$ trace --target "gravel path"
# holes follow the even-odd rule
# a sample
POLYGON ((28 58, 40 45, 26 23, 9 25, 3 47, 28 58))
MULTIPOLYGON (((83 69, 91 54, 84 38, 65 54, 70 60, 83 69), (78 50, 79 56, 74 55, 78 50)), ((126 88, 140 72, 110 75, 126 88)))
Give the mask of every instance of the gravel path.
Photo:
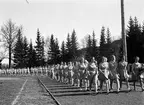
MULTIPOLYGON (((48 88, 56 98, 61 104, 62 105, 144 105, 144 92, 141 92, 141 90, 139 86, 137 86, 137 91, 132 91, 128 93, 127 93, 126 89, 127 91, 125 84, 123 87, 123 91, 122 91, 118 94, 117 94, 114 92, 113 92, 108 95, 105 94, 105 92, 101 94, 96 95, 89 92, 80 91, 78 88, 70 86, 66 84, 60 83, 54 80, 52 80, 49 78, 41 78, 41 79, 48 88)), ((132 87, 131 87, 132 89, 134 88, 132 87)))
POLYGON ((22 91, 23 92, 21 92, 16 104, 13 105, 55 105, 54 101, 52 100, 50 96, 49 97, 47 93, 46 95, 46 93, 38 83, 36 78, 29 77, 22 91))

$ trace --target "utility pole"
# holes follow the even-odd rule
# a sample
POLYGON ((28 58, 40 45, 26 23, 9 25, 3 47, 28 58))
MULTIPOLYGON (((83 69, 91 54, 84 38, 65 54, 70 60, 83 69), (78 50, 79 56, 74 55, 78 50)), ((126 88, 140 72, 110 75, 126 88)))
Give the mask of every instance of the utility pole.
POLYGON ((124 57, 125 55, 126 61, 128 61, 127 58, 127 47, 126 38, 125 27, 125 23, 124 10, 124 0, 121 0, 121 22, 122 34, 122 38, 123 52, 124 57))

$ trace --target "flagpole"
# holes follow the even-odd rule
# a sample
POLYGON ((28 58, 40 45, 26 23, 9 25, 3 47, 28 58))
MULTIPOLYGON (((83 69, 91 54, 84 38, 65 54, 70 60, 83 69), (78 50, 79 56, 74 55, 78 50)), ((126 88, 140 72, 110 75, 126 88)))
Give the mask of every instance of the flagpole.
POLYGON ((123 52, 124 57, 125 55, 126 61, 128 61, 127 56, 127 47, 126 38, 125 27, 125 23, 124 10, 124 0, 121 0, 121 22, 122 34, 122 38, 123 52))

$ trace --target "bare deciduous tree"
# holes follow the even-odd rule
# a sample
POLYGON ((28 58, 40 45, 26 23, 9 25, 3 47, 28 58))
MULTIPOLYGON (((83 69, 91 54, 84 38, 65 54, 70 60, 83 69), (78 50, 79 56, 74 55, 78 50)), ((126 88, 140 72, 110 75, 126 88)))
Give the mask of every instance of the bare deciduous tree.
POLYGON ((4 42, 4 46, 7 50, 8 48, 9 56, 9 69, 11 67, 12 53, 14 47, 15 41, 17 37, 17 32, 18 28, 15 24, 15 22, 14 24, 10 18, 6 23, 1 26, 1 30, 0 34, 2 37, 2 41, 4 42))
POLYGON ((85 35, 83 39, 81 39, 81 44, 82 48, 86 48, 87 46, 88 36, 90 35, 85 35))
POLYGON ((50 45, 50 39, 48 35, 47 38, 46 37, 44 47, 45 51, 45 55, 47 61, 49 57, 50 45))

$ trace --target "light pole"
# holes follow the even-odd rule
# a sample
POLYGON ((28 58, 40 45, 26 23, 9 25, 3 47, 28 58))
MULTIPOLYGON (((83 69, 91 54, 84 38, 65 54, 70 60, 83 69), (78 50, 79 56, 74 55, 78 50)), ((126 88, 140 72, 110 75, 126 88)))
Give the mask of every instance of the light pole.
POLYGON ((121 0, 121 22, 122 34, 122 38, 123 52, 124 57, 125 56, 127 62, 127 47, 126 38, 125 27, 125 23, 124 10, 124 0, 121 0))

